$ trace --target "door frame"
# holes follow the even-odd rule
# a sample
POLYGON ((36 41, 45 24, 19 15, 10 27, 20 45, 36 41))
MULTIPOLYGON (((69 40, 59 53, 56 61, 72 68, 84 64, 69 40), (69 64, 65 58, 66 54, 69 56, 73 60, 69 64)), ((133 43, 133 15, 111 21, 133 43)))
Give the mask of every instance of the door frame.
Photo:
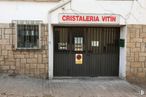
MULTIPOLYGON (((54 75, 53 73, 54 73, 53 69, 54 65, 54 38, 53 34, 54 36, 53 32, 54 32, 53 30, 54 26, 67 26, 65 25, 58 25, 48 24, 48 77, 49 79, 53 79, 54 75)), ((125 39, 125 47, 120 47, 119 50, 120 48, 119 59, 119 77, 122 79, 126 79, 126 40, 127 30, 127 26, 119 26, 120 28, 120 39, 125 39)), ((88 27, 94 27, 92 26, 96 27, 100 27, 98 26, 92 25, 88 25, 88 27)), ((70 26, 86 26, 84 25, 67 25, 70 26)), ((110 25, 110 27, 115 27, 114 25, 110 25)), ((104 27, 108 27, 109 25, 107 26, 101 26, 104 27)))

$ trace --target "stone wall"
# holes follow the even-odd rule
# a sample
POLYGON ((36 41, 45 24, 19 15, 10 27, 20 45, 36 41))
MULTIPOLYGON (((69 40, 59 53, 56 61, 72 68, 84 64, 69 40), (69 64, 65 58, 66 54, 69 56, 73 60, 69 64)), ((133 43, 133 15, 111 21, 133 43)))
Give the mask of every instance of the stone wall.
POLYGON ((15 37, 16 33, 15 31, 15 27, 14 27, 9 24, 0 24, 0 72, 3 73, 8 73, 12 75, 16 75, 19 74, 36 77, 41 78, 46 78, 48 74, 48 45, 47 41, 48 35, 48 26, 46 25, 45 24, 41 26, 42 30, 41 35, 41 49, 35 50, 19 50, 15 49, 15 44, 16 42, 15 37))
POLYGON ((138 82, 142 82, 146 81, 146 25, 128 25, 127 40, 127 46, 126 44, 127 50, 127 79, 130 81, 138 82))
MULTIPOLYGON (((7 73, 11 75, 15 75, 20 74, 29 76, 34 77, 43 78, 47 78, 48 76, 48 25, 46 24, 44 24, 40 27, 42 28, 41 37, 41 49, 35 50, 17 50, 15 47, 16 42, 15 37, 16 33, 15 30, 17 29, 10 24, 0 24, 0 73, 7 73)), ((128 25, 127 30, 126 45, 127 51, 126 49, 127 57, 127 62, 126 66, 127 66, 126 72, 126 76, 127 80, 131 81, 138 82, 146 81, 146 25, 128 25)))

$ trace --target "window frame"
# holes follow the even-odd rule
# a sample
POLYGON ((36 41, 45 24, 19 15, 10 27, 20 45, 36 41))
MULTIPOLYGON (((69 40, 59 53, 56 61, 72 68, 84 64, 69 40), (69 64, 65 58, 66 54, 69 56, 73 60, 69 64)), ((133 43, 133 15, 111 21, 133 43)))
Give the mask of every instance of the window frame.
POLYGON ((15 21, 15 33, 16 31, 15 37, 15 41, 16 39, 15 44, 15 49, 18 50, 34 50, 41 49, 41 21, 30 21, 32 20, 24 21, 22 20, 18 21, 19 20, 15 21), (38 27, 39 31, 39 34, 38 32, 39 36, 37 37, 39 37, 38 41, 39 40, 38 46, 36 48, 32 47, 26 48, 28 47, 18 47, 18 25, 38 25, 39 29, 38 27))

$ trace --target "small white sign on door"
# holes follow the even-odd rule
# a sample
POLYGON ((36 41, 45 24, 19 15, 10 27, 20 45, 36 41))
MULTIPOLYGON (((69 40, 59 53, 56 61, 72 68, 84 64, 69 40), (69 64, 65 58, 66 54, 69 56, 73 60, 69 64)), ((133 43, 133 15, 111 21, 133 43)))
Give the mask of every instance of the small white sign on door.
POLYGON ((99 41, 91 41, 91 46, 94 47, 98 47, 99 45, 99 41))

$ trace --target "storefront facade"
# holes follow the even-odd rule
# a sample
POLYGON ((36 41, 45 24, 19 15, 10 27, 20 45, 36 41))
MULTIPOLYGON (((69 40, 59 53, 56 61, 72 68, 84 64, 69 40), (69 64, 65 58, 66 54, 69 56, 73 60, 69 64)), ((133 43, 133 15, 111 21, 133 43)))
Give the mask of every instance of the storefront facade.
POLYGON ((51 19, 49 25, 50 30, 49 33, 49 45, 51 45, 49 49, 49 56, 54 56, 50 58, 49 59, 49 77, 51 78, 61 76, 74 77, 83 76, 87 77, 108 76, 118 76, 122 78, 126 78, 126 74, 125 67, 126 69, 126 64, 124 65, 122 64, 126 63, 125 53, 126 49, 125 48, 125 44, 126 26, 124 26, 124 21, 119 14, 115 14, 89 13, 80 13, 76 11, 76 13, 70 9, 67 13, 65 10, 70 8, 70 1, 65 3, 64 4, 63 6, 59 6, 50 11, 49 15, 51 19), (52 18, 52 17, 56 17, 57 18, 52 18), (50 44, 53 43, 52 45, 50 44))
POLYGON ((47 78, 51 79, 55 77, 87 77, 110 76, 115 76, 132 81, 145 81, 146 77, 146 67, 145 63, 146 57, 145 52, 146 22, 144 10, 141 6, 146 3, 144 0, 138 1, 95 1, 85 0, 84 2, 81 0, 75 0, 71 1, 62 1, 53 3, 49 2, 18 2, 18 3, 9 1, 5 2, 0 2, 1 5, 5 4, 9 4, 12 9, 7 12, 2 14, 0 19, 1 23, 0 27, 1 31, 1 35, 0 43, 1 47, 0 66, 0 71, 12 74, 22 74, 35 77, 47 78), (89 1, 91 5, 88 5, 89 1), (82 3, 84 5, 79 5, 82 3), (27 9, 32 9, 28 11, 27 9), (21 9, 24 7, 25 9, 21 9))

